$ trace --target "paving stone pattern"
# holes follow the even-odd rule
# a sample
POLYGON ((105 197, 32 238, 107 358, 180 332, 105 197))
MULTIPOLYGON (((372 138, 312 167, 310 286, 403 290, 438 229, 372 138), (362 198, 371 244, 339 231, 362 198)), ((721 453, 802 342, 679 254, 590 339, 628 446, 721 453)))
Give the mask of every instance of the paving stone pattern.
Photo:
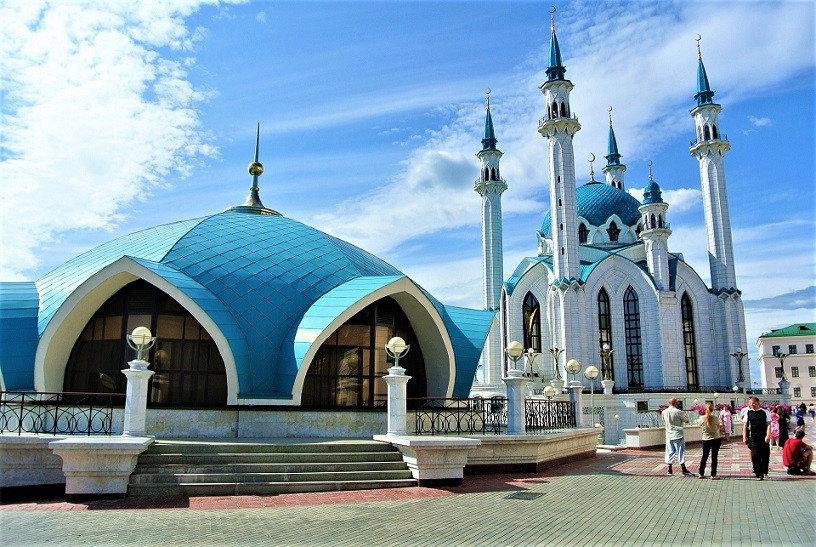
MULTIPOLYGON (((461 487, 400 489, 269 496, 138 498, 70 504, 60 499, 0 506, 0 545, 62 545, 430 545, 808 545, 816 545, 816 478, 790 477, 783 472, 780 452, 772 452, 770 480, 753 481, 747 449, 737 442, 725 445, 720 453, 720 482, 666 474, 662 451, 619 451, 546 470, 542 473, 468 476, 461 487)), ((687 462, 692 471, 698 470, 700 446, 687 449, 687 462)), ((808 443, 814 444, 816 427, 809 423, 808 443)))

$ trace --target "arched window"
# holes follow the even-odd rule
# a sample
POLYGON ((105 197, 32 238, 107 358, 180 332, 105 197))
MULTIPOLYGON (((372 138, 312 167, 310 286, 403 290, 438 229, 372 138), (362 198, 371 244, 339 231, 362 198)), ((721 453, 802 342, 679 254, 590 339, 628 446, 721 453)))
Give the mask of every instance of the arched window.
POLYGON ((609 226, 607 230, 610 242, 617 242, 619 237, 620 231, 614 221, 612 221, 609 226))
POLYGON ((660 228, 664 228, 665 224, 664 223, 664 219, 662 215, 662 214, 658 216, 658 227, 660 228))
POLYGON ((656 226, 656 222, 655 215, 653 214, 651 214, 650 219, 650 226, 651 228, 655 228, 656 226))
POLYGON ((712 135, 714 139, 718 139, 718 132, 717 127, 716 125, 712 125, 712 135))
POLYGON ((578 229, 579 243, 587 243, 588 235, 588 230, 585 225, 586 224, 580 223, 578 229))
POLYGON ((407 385, 407 397, 426 397, 425 367, 421 349, 408 319, 395 300, 385 297, 363 309, 343 324, 324 341, 311 363, 304 381, 301 400, 301 406, 323 408, 351 407, 360 408, 374 408, 385 407, 387 402, 387 386, 382 377, 388 374, 388 368, 393 366, 393 361, 387 354, 384 348, 389 339, 399 335, 411 346, 409 351, 399 362, 412 379, 407 385))
POLYGON ((541 319, 540 306, 539 302, 531 292, 527 292, 523 304, 524 346, 525 349, 533 348, 534 351, 541 352, 541 319))
POLYGON ((642 350, 641 334, 639 310, 639 303, 637 295, 630 285, 624 295, 624 318, 626 345, 627 372, 628 388, 643 388, 643 373, 642 350))
POLYGON ((566 111, 566 107, 565 103, 561 103, 560 112, 560 113, 562 117, 566 117, 567 115, 566 111))
MULTIPOLYGON (((599 348, 603 348, 604 344, 608 344, 612 349, 612 333, 610 300, 607 293, 602 287, 598 295, 598 308, 599 348)), ((614 354, 611 354, 608 359, 608 363, 602 361, 602 379, 614 379, 614 354)))
POLYGON ((558 116, 558 104, 554 101, 553 100, 552 106, 553 118, 557 118, 558 116))
POLYGON ((489 181, 489 170, 486 166, 483 173, 483 180, 485 181, 489 181))
POLYGON ((687 384, 688 388, 698 388, 698 380, 696 354, 692 303, 685 292, 681 300, 681 308, 683 335, 685 366, 686 364, 687 384))
POLYGON ((121 372, 126 362, 135 358, 135 353, 127 344, 125 336, 138 326, 148 327, 158 339, 147 357, 155 374, 151 380, 148 393, 148 405, 153 406, 207 406, 226 405, 227 389, 225 365, 214 341, 197 320, 174 299, 146 281, 139 280, 126 285, 107 300, 96 312, 83 329, 71 352, 66 366, 63 390, 68 391, 97 392, 125 392, 126 378, 121 372))
POLYGON ((703 126, 703 130, 704 140, 710 140, 710 134, 708 125, 703 126))
POLYGON ((549 104, 547 106, 547 117, 548 119, 552 119, 552 110, 549 104))
POLYGON ((496 172, 495 168, 491 168, 491 180, 498 180, 497 175, 496 177, 496 172))

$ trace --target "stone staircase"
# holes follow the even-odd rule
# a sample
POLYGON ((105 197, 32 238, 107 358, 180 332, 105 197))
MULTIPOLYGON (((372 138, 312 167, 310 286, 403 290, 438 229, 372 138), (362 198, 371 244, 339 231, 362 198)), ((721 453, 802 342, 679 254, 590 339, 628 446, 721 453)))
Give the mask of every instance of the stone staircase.
POLYGON ((139 456, 136 468, 130 478, 127 496, 164 496, 251 495, 389 488, 413 486, 417 485, 398 450, 389 444, 375 441, 361 440, 286 439, 276 440, 232 439, 158 440, 139 456))

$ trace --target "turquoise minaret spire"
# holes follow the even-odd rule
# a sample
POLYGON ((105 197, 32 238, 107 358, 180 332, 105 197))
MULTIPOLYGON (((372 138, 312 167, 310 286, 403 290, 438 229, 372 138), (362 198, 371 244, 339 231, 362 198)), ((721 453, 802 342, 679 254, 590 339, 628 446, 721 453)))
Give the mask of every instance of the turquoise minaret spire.
POLYGON ((548 81, 561 80, 565 80, 565 73, 566 69, 563 65, 560 49, 555 31, 554 19, 554 15, 551 15, 551 35, 549 59, 548 67, 546 73, 548 77, 548 81))
POLYGON ((483 145, 483 150, 495 150, 497 142, 496 138, 490 109, 489 97, 488 95, 485 121, 484 138, 480 141, 483 145))
POLYGON ((608 148, 608 153, 605 157, 607 160, 607 165, 602 169, 606 177, 606 183, 619 189, 624 190, 623 178, 626 170, 626 166, 620 162, 621 154, 619 153, 611 117, 612 108, 610 105, 609 110, 609 125, 608 148))
POLYGON ((696 98, 698 107, 708 104, 713 104, 713 99, 714 91, 711 90, 701 55, 700 43, 699 39, 697 44, 698 52, 697 88, 696 98))

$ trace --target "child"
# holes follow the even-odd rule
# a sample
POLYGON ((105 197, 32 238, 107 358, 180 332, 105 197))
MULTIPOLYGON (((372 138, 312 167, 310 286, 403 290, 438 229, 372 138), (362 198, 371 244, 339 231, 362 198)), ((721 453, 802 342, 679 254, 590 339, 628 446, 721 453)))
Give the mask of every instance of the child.
POLYGON ((772 450, 775 446, 776 450, 780 450, 781 446, 779 442, 780 432, 779 420, 780 416, 781 408, 777 405, 772 409, 770 413, 771 419, 771 444, 772 450))

